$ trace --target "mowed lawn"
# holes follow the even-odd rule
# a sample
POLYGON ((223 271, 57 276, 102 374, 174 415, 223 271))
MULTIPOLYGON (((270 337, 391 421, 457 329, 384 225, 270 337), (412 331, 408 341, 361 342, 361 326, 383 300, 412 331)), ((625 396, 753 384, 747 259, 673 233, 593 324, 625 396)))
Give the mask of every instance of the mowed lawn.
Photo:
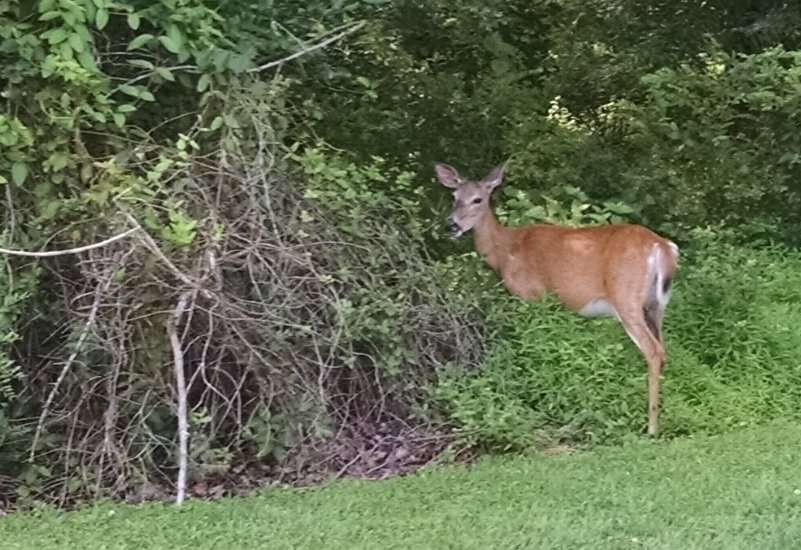
POLYGON ((473 466, 440 467, 401 478, 377 482, 348 480, 308 490, 272 489, 251 497, 209 502, 190 501, 182 509, 156 504, 133 506, 108 503, 74 513, 7 516, 0 521, 0 549, 130 548, 135 549, 303 548, 314 549, 635 549, 639 548, 700 549, 801 549, 801 426, 776 424, 725 435, 653 443, 645 441, 618 448, 607 448, 570 455, 486 459, 473 466))

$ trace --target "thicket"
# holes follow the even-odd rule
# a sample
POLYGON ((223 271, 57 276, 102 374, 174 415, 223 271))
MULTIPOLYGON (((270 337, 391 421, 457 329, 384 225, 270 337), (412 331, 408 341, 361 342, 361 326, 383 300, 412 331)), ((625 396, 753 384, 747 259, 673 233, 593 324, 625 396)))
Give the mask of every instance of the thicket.
POLYGON ((309 481, 324 475, 380 475, 407 470, 466 445, 496 451, 562 443, 616 442, 643 431, 645 388, 642 361, 617 324, 578 319, 549 301, 527 305, 505 294, 465 240, 452 244, 443 233, 448 198, 432 180, 432 161, 450 162, 476 177, 503 158, 512 158, 510 174, 494 201, 500 218, 510 223, 546 220, 570 223, 642 222, 680 242, 685 255, 666 323, 670 361, 663 390, 665 435, 724 429, 777 416, 792 416, 800 360, 792 327, 797 325, 799 217, 798 92, 801 88, 801 15, 786 2, 765 2, 750 10, 725 2, 469 1, 457 9, 442 0, 247 3, 243 2, 66 0, 0 1, 0 186, 3 192, 2 248, 68 252, 43 255, 0 254, 0 496, 24 504, 53 499, 64 504, 102 495, 147 499, 171 493, 184 463, 194 495, 213 496, 274 478, 309 481))

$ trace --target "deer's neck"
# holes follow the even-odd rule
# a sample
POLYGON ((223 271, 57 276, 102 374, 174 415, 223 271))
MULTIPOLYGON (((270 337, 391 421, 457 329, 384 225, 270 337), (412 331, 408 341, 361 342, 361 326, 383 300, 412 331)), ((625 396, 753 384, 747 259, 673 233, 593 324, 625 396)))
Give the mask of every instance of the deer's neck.
POLYGON ((488 210, 481 220, 473 229, 474 235, 474 239, 477 251, 483 256, 485 260, 493 269, 502 270, 509 256, 509 250, 511 243, 510 234, 512 229, 504 226, 500 224, 492 211, 488 210))

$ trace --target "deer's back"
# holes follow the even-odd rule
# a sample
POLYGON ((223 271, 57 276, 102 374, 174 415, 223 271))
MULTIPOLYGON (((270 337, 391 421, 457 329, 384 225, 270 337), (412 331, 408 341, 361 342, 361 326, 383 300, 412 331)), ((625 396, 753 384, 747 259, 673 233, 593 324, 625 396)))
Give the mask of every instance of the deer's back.
POLYGON ((546 290, 556 293, 569 308, 580 309, 595 298, 607 296, 609 285, 640 284, 648 269, 648 257, 652 252, 655 244, 669 245, 668 241, 645 227, 631 224, 606 225, 580 228, 543 224, 537 224, 516 229, 509 251, 508 274, 504 273, 504 280, 509 290, 521 295, 534 294, 546 290))

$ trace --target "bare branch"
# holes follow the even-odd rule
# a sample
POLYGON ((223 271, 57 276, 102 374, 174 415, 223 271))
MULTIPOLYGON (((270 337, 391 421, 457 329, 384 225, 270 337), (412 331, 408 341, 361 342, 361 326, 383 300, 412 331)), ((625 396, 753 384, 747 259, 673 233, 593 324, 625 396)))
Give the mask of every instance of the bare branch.
POLYGON ((360 21, 355 23, 349 24, 343 26, 344 30, 322 41, 307 47, 283 58, 269 62, 260 66, 249 69, 249 73, 260 72, 272 68, 305 55, 311 52, 325 47, 355 32, 363 27, 367 21, 360 21))
POLYGON ((189 431, 186 383, 184 369, 184 357, 178 333, 178 327, 191 295, 191 291, 184 291, 181 296, 169 320, 167 328, 173 355, 173 367, 176 387, 177 401, 177 417, 179 437, 178 473, 175 504, 179 506, 184 502, 186 493, 188 464, 188 447, 189 431))
POLYGON ((78 355, 83 349, 85 342, 95 323, 100 305, 101 299, 108 290, 113 280, 115 270, 109 269, 106 279, 102 284, 98 284, 95 291, 95 295, 90 313, 73 351, 68 358, 64 365, 43 406, 37 424, 28 459, 32 462, 35 457, 37 445, 44 427, 44 424, 55 397, 68 372, 78 355))
POLYGON ((140 226, 128 230, 117 235, 96 243, 75 248, 52 251, 35 252, 0 248, 0 253, 19 256, 34 257, 51 257, 65 255, 75 254, 106 246, 109 244, 122 239, 132 234, 142 228, 140 226))
MULTIPOLYGON (((153 71, 144 73, 126 81, 112 90, 108 95, 112 95, 119 91, 124 86, 129 86, 139 81, 152 77, 155 73, 153 71)), ((190 71, 197 71, 199 67, 192 65, 177 65, 179 66, 167 67, 160 67, 170 72, 183 70, 190 71)))

